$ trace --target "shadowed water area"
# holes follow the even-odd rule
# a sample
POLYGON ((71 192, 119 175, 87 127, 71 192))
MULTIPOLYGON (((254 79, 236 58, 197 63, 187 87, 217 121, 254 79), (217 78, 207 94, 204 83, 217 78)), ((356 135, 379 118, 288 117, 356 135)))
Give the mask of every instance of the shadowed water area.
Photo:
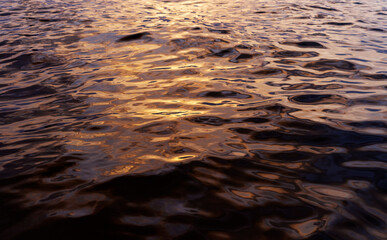
POLYGON ((304 239, 317 240, 368 239, 387 239, 387 70, 387 4, 386 0, 356 1, 258 0, 147 1, 121 0, 40 0, 0 1, 0 239, 239 239, 304 239))

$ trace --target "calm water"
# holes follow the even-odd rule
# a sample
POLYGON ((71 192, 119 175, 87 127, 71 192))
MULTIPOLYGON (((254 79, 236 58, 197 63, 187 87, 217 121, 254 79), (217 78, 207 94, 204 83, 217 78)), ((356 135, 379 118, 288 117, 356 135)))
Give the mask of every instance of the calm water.
POLYGON ((387 0, 358 1, 266 0, 141 1, 125 0, 36 0, 0 1, 0 239, 272 239, 387 239, 387 40, 387 0))

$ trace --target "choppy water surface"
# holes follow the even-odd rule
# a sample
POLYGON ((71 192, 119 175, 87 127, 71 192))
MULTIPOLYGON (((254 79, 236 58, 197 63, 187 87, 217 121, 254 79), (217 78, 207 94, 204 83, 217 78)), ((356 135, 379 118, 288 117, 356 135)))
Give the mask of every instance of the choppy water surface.
POLYGON ((386 98, 387 58, 386 26, 387 4, 385 0, 360 1, 286 1, 220 0, 186 1, 128 0, 10 1, 0 0, 0 21, 0 238, 5 239, 387 239, 387 147, 386 98))

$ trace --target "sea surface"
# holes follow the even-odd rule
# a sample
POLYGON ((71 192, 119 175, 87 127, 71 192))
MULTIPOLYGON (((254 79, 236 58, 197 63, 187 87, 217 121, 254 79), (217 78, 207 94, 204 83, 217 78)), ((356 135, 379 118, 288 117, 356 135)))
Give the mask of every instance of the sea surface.
POLYGON ((168 0, 0 0, 0 239, 38 239, 42 240, 73 239, 147 239, 273 240, 290 239, 329 240, 387 240, 387 0, 382 0, 168 0))

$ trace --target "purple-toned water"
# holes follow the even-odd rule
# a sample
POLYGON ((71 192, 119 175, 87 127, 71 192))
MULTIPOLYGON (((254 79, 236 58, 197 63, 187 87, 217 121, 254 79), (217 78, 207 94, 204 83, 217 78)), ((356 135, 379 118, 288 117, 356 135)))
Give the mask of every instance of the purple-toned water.
POLYGON ((387 17, 386 0, 360 1, 259 1, 247 0, 161 1, 103 0, 73 1, 10 1, 0 0, 0 239, 248 239, 308 239, 312 240, 373 239, 387 239, 387 84, 387 17))

